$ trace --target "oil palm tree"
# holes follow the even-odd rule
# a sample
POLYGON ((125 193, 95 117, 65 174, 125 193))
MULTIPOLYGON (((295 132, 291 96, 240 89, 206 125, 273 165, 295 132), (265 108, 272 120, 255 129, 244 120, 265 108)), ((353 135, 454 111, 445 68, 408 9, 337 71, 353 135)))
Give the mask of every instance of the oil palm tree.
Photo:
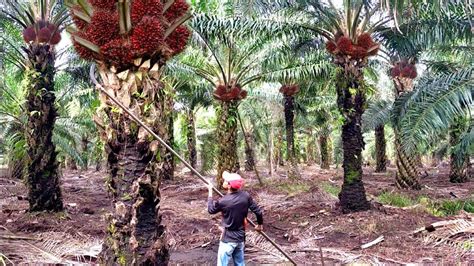
POLYGON ((328 5, 318 1, 305 1, 296 3, 285 8, 291 11, 289 17, 278 21, 278 27, 292 35, 296 34, 300 39, 300 47, 320 43, 322 39, 326 40, 326 49, 332 57, 334 65, 338 68, 334 78, 336 90, 338 96, 337 103, 344 120, 342 127, 342 135, 344 155, 344 183, 339 198, 343 212, 366 210, 370 207, 365 195, 365 191, 362 181, 362 158, 361 153, 364 145, 361 130, 361 117, 365 109, 367 87, 364 81, 364 75, 363 70, 367 67, 368 57, 376 55, 379 49, 379 44, 374 41, 374 34, 380 26, 390 21, 389 16, 380 11, 380 6, 376 5, 372 6, 368 1, 344 1, 344 7, 342 11, 336 8, 330 0, 328 5), (376 14, 382 19, 375 22, 370 19, 376 14), (291 25, 291 30, 287 29, 291 25))
POLYGON ((391 109, 390 108, 392 101, 390 100, 378 99, 369 102, 367 111, 363 114, 363 131, 368 132, 374 130, 375 136, 375 148, 376 172, 385 172, 387 164, 386 145, 385 131, 385 127, 387 124, 387 120, 382 121, 378 124, 374 124, 370 121, 375 117, 380 116, 389 117, 391 109), (377 111, 382 113, 376 113, 377 111))
POLYGON ((296 156, 294 135, 295 135, 294 129, 295 117, 295 94, 299 92, 299 86, 294 84, 284 85, 279 89, 283 96, 283 100, 285 123, 286 136, 287 150, 287 158, 289 163, 288 172, 288 177, 292 179, 300 179, 301 177, 298 167, 296 156))
POLYGON ((186 71, 190 74, 198 75, 211 84, 215 89, 213 95, 218 103, 217 108, 218 123, 217 134, 219 145, 217 184, 222 184, 222 171, 237 171, 240 167, 237 152, 238 108, 240 101, 246 97, 247 93, 244 89, 251 83, 262 80, 274 81, 286 77, 294 77, 298 75, 305 77, 321 74, 324 70, 324 65, 314 61, 304 64, 294 65, 287 67, 280 67, 278 63, 285 58, 289 58, 287 46, 284 42, 277 40, 277 31, 268 28, 257 19, 230 16, 222 18, 205 15, 197 15, 192 21, 191 26, 194 30, 193 41, 196 48, 188 51, 186 55, 180 60, 181 66, 177 71, 186 71), (234 32, 230 37, 228 32, 234 32))
MULTIPOLYGON (((392 65, 390 73, 394 83, 396 97, 395 102, 403 95, 413 90, 413 79, 417 76, 415 64, 418 58, 422 58, 423 52, 439 50, 441 46, 454 48, 461 43, 469 44, 472 37, 471 30, 472 24, 470 20, 470 11, 463 5, 458 5, 447 1, 441 6, 426 4, 416 4, 412 15, 407 15, 404 20, 399 26, 400 31, 386 30, 381 30, 380 38, 388 50, 391 60, 390 64, 392 65)), ((394 127, 395 135, 395 146, 397 154, 397 170, 396 181, 398 186, 402 188, 421 189, 420 180, 419 182, 420 175, 416 161, 416 153, 409 153, 403 148, 401 143, 405 141, 398 127, 394 127)), ((438 61, 437 65, 442 62, 438 60, 433 61, 438 61)), ((429 62, 420 62, 426 64, 429 62)))
MULTIPOLYGON (((344 155, 344 183, 339 198, 344 212, 369 209, 369 205, 365 197, 365 190, 362 183, 361 151, 364 145, 361 132, 361 118, 366 106, 366 92, 367 88, 363 76, 363 71, 367 65, 367 58, 376 54, 379 49, 379 44, 397 33, 404 34, 402 25, 396 21, 397 17, 381 9, 382 5, 366 1, 349 1, 344 1, 344 7, 341 11, 333 5, 331 1, 327 5, 319 1, 307 1, 299 6, 292 6, 293 16, 306 19, 295 20, 293 31, 301 31, 300 35, 308 43, 318 38, 323 38, 327 40, 326 48, 333 57, 335 63, 339 68, 339 72, 335 76, 339 108, 344 120, 342 127, 342 139, 344 155)), ((404 20, 404 28, 420 28, 430 25, 427 18, 421 26, 418 20, 404 20)), ((400 6, 407 4, 411 7, 410 11, 424 9, 431 6, 427 4, 414 4, 401 2, 400 6)), ((436 31, 429 30, 428 36, 436 40, 436 31)), ((431 17, 431 26, 437 17, 431 17)), ((412 31, 412 36, 416 35, 416 31, 412 31)))
MULTIPOLYGON (((64 162, 65 158, 71 158, 71 161, 82 167, 86 167, 89 154, 80 147, 84 135, 90 135, 95 132, 95 128, 89 113, 94 98, 92 94, 92 90, 83 84, 78 83, 67 70, 59 70, 55 76, 55 83, 58 89, 54 92, 57 96, 58 110, 57 108, 58 117, 53 131, 52 142, 55 143, 58 160, 64 162)), ((0 116, 5 117, 1 123, 3 139, 6 141, 3 144, 8 155, 9 172, 11 176, 20 179, 24 178, 26 163, 25 159, 27 151, 26 141, 27 123, 27 117, 24 105, 27 87, 23 86, 22 79, 22 75, 14 75, 19 72, 17 67, 7 63, 1 71, 0 86, 0 116)))
MULTIPOLYGON (((397 149, 399 164, 405 163, 406 159, 400 161, 400 154, 406 154, 407 157, 418 152, 429 149, 434 143, 438 143, 444 132, 450 131, 451 155, 451 169, 450 179, 454 182, 462 182, 468 179, 468 175, 466 160, 469 156, 470 143, 472 143, 472 128, 464 126, 469 124, 469 113, 473 106, 472 83, 473 68, 468 66, 446 73, 427 72, 420 79, 411 92, 406 93, 399 97, 394 102, 386 101, 379 101, 370 106, 364 120, 364 127, 374 128, 382 124, 389 124, 398 131, 399 137, 404 143, 398 143, 400 148, 397 149)), ((400 169, 417 169, 411 165, 401 167, 397 165, 400 169)), ((417 178, 410 180, 416 180, 418 188, 422 188, 417 178)))
MULTIPOLYGON (((73 0, 68 2, 75 25, 70 31, 77 53, 83 58, 96 62, 103 87, 159 134, 168 128, 167 117, 172 111, 166 95, 170 93, 160 80, 163 67, 170 58, 179 53, 185 48, 190 33, 183 23, 190 17, 188 4, 183 0, 155 1, 134 0, 116 1, 95 1, 73 0)), ((158 148, 158 142, 153 140, 146 130, 128 119, 124 113, 110 102, 105 95, 101 93, 100 98, 101 103, 96 120, 105 144, 109 175, 107 184, 114 201, 114 210, 107 220, 108 228, 101 255, 102 263, 109 265, 132 265, 151 264, 158 265, 167 264, 169 256, 164 225, 161 224, 160 203, 160 164, 155 161, 164 159, 158 148)))
MULTIPOLYGON (((252 128, 253 137, 255 140, 255 144, 252 148, 252 152, 254 153, 258 151, 258 147, 262 147, 264 149, 263 153, 267 155, 269 173, 272 177, 275 170, 279 164, 279 159, 283 161, 280 149, 281 148, 278 144, 278 139, 282 140, 282 134, 278 133, 280 128, 283 128, 284 118, 281 93, 278 93, 277 84, 262 83, 257 86, 253 86, 252 90, 249 91, 248 99, 240 104, 240 112, 246 128, 252 128)), ((265 182, 261 179, 261 183, 265 182)))
POLYGON ((54 126, 57 115, 57 109, 55 105, 54 83, 56 54, 55 47, 61 39, 60 33, 63 29, 67 16, 67 10, 60 1, 50 0, 23 1, 17 0, 7 0, 3 5, 1 13, 3 18, 9 20, 22 30, 25 46, 21 49, 26 59, 19 65, 25 68, 25 78, 27 85, 27 97, 26 112, 28 119, 26 142, 28 147, 27 154, 27 161, 26 182, 28 186, 28 198, 30 206, 29 211, 61 211, 63 208, 58 169, 57 153, 52 140, 54 126))

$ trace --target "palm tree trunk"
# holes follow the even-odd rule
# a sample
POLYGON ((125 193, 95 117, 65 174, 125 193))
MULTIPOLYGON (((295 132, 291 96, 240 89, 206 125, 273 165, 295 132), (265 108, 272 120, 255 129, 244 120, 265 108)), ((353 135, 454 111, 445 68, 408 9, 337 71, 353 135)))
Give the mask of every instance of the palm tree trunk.
POLYGON ((439 159, 436 153, 436 151, 433 151, 431 154, 430 162, 430 166, 433 167, 437 167, 439 162, 439 159))
MULTIPOLYGON (((396 177, 396 183, 399 188, 421 190, 421 185, 419 180, 420 174, 418 171, 416 161, 411 157, 402 149, 401 141, 398 130, 395 129, 395 139, 396 161, 397 170, 396 177)), ((404 93, 410 89, 411 83, 406 84, 397 79, 393 79, 396 90, 396 98, 400 97, 404 93)))
MULTIPOLYGON (((171 152, 164 147, 165 146, 160 145, 161 154, 164 154, 164 159, 161 174, 162 172, 162 180, 173 180, 174 178, 175 163, 174 156, 171 152)), ((161 136, 165 136, 165 141, 170 147, 174 147, 174 119, 172 109, 173 107, 172 102, 173 104, 172 98, 165 101, 169 103, 166 107, 167 119, 168 125, 163 131, 161 136)), ((166 95, 167 98, 170 95, 166 95)))
POLYGON ((307 136, 307 145, 306 149, 307 159, 307 165, 310 166, 314 164, 315 162, 315 140, 311 131, 307 136))
MULTIPOLYGON (((103 110, 105 114, 103 130, 100 135, 104 138, 109 176, 107 180, 108 189, 113 198, 114 209, 113 213, 106 216, 107 224, 107 233, 100 256, 102 265, 164 265, 168 263, 169 255, 165 231, 165 227, 161 224, 160 205, 161 163, 163 159, 158 142, 143 128, 131 120, 122 112, 118 111, 102 93, 100 99, 104 106, 103 110)), ((165 89, 154 76, 148 75, 139 80, 130 72, 126 78, 122 80, 115 74, 107 69, 101 68, 100 72, 105 88, 128 108, 135 111, 137 115, 159 134, 167 130, 167 103, 165 103, 165 89), (139 106, 148 106, 147 112, 139 106)))
POLYGON ((238 103, 234 101, 228 102, 222 101, 218 113, 218 121, 217 136, 219 144, 218 153, 217 182, 217 186, 222 189, 223 180, 222 175, 223 171, 237 172, 240 167, 237 152, 237 141, 238 111, 237 109, 238 103))
POLYGON ((88 146, 90 142, 87 135, 83 135, 81 139, 81 154, 84 165, 82 166, 82 170, 87 170, 89 165, 89 150, 88 146))
POLYGON ((27 151, 27 166, 26 181, 28 189, 29 211, 61 211, 63 207, 60 185, 60 176, 58 172, 59 164, 57 160, 57 154, 52 139, 54 125, 57 117, 57 110, 55 106, 54 83, 54 75, 55 53, 49 45, 34 44, 30 44, 27 49, 28 61, 28 69, 26 72, 26 78, 28 86, 27 107, 28 122, 26 136, 28 146, 27 151))
POLYGON ((398 132, 395 130, 395 147, 397 155, 396 162, 397 168, 396 179, 396 183, 399 188, 408 188, 417 190, 421 189, 421 185, 419 181, 419 175, 416 164, 415 160, 412 158, 403 150, 398 132))
POLYGON ((288 167, 288 177, 291 179, 297 179, 301 178, 296 159, 295 145, 294 140, 294 97, 290 96, 284 95, 284 104, 285 126, 286 130, 287 148, 287 156, 289 164, 288 167))
POLYGON ((320 135, 319 140, 320 151, 321 161, 321 168, 324 169, 329 169, 330 167, 329 155, 328 146, 328 136, 324 135, 320 135))
POLYGON ((461 134, 465 129, 465 125, 461 119, 456 119, 451 126, 449 132, 450 140, 449 138, 451 148, 450 159, 450 172, 449 174, 450 182, 455 183, 463 183, 469 181, 469 154, 461 154, 453 152, 453 147, 459 143, 461 134))
POLYGON ((275 167, 282 166, 284 166, 283 151, 283 139, 281 135, 282 134, 278 134, 277 140, 275 148, 275 167))
POLYGON ((187 141, 188 155, 189 161, 192 167, 195 168, 197 163, 196 139, 195 118, 194 111, 189 109, 186 113, 187 128, 186 135, 187 141))
POLYGON ((205 173, 214 168, 215 164, 215 160, 217 152, 216 137, 216 133, 214 132, 209 132, 211 133, 204 134, 200 136, 202 142, 200 156, 201 154, 201 171, 205 173))
POLYGON ((358 66, 356 62, 350 62, 339 69, 336 78, 337 100, 339 110, 344 118, 342 129, 343 161, 344 176, 344 180, 341 191, 339 195, 340 204, 344 213, 355 211, 361 211, 370 209, 370 205, 366 198, 365 189, 362 180, 363 171, 362 170, 362 151, 364 144, 361 128, 361 118, 366 106, 366 91, 363 82, 363 76, 362 67, 358 66))
POLYGON ((273 124, 271 124, 270 134, 269 139, 270 139, 268 145, 269 146, 267 154, 268 156, 269 167, 269 171, 270 177, 273 177, 274 169, 274 165, 278 165, 275 163, 274 150, 274 131, 273 124))
POLYGON ((419 168, 423 168, 424 166, 422 160, 422 155, 417 153, 414 157, 415 163, 415 165, 419 168))
POLYGON ((77 164, 75 160, 74 159, 70 157, 66 157, 66 161, 67 167, 65 167, 71 170, 78 170, 77 164))
POLYGON ((385 172, 386 170, 387 157, 386 156, 386 142, 384 132, 384 125, 380 125, 376 127, 375 131, 375 135, 376 163, 376 167, 375 171, 378 172, 385 172))
POLYGON ((255 166, 255 152, 253 148, 255 144, 254 135, 253 137, 253 132, 249 130, 249 131, 245 133, 246 142, 245 149, 246 160, 245 161, 245 171, 250 171, 254 170, 255 166))

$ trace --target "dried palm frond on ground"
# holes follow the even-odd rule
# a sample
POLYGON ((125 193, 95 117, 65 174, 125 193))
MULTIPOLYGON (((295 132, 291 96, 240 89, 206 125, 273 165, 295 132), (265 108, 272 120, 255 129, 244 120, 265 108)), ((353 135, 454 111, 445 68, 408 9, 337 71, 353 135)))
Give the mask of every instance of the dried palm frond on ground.
POLYGON ((0 226, 0 249, 4 255, 6 257, 18 264, 36 264, 40 263, 71 264, 80 264, 89 263, 95 261, 101 249, 101 240, 94 239, 79 233, 74 236, 63 232, 48 232, 25 236, 18 235, 13 233, 3 226, 0 226))
POLYGON ((413 232, 414 236, 423 238, 426 244, 430 244, 435 246, 445 244, 454 247, 462 254, 473 253, 474 251, 474 218, 472 216, 466 219, 461 219, 442 221, 436 222, 429 225, 418 229, 413 232))
POLYGON ((259 254, 259 262, 262 262, 261 258, 265 257, 265 263, 275 263, 282 262, 286 261, 284 255, 279 251, 269 242, 260 234, 255 231, 248 230, 246 233, 246 244, 251 247, 251 249, 247 248, 247 251, 253 251, 253 249, 264 251, 264 254, 259 254))

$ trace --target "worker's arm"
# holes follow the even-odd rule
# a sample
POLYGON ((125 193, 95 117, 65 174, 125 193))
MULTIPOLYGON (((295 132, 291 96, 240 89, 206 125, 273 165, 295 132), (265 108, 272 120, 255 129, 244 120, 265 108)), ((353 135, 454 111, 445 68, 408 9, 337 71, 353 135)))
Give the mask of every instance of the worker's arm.
POLYGON ((256 216, 257 220, 257 224, 260 227, 256 228, 261 230, 261 226, 263 223, 263 216, 262 212, 260 208, 255 202, 252 198, 253 197, 249 196, 249 208, 256 216))
POLYGON ((208 188, 208 212, 211 214, 215 214, 221 211, 221 208, 219 204, 219 201, 216 201, 212 198, 213 188, 211 183, 209 183, 208 188))

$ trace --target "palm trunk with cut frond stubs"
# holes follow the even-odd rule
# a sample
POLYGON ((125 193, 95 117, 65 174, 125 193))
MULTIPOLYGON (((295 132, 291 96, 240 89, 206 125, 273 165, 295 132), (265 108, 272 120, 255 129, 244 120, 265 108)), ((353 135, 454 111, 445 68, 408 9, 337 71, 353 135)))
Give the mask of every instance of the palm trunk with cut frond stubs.
POLYGON ((196 138, 195 117, 193 110, 187 110, 186 113, 186 129, 187 149, 187 153, 188 159, 190 163, 193 168, 196 168, 197 160, 196 138))
MULTIPOLYGON (((107 235, 104 241, 100 261, 106 265, 164 265, 168 263, 169 255, 165 231, 165 227, 161 224, 160 205, 160 188, 163 157, 158 142, 142 127, 132 120, 103 94, 101 94, 102 111, 98 113, 102 116, 101 135, 106 144, 107 161, 109 177, 107 181, 108 189, 113 198, 114 206, 114 212, 106 216, 107 224, 107 235)), ((165 91, 159 80, 158 73, 152 74, 146 71, 134 73, 130 72, 124 76, 120 76, 103 67, 100 71, 104 87, 122 103, 159 134, 167 130, 168 124, 163 122, 167 118, 169 106, 166 102, 165 91)))
POLYGON ((324 135, 320 135, 319 140, 320 151, 321 163, 321 168, 324 169, 329 169, 330 167, 329 147, 328 146, 328 136, 324 135))
POLYGON ((378 172, 385 172, 386 170, 387 159, 386 154, 386 143, 384 131, 384 125, 380 125, 375 128, 375 142, 376 156, 376 167, 375 171, 378 172))
MULTIPOLYGON (((173 105, 173 101, 172 94, 169 93, 164 96, 165 98, 164 102, 166 103, 165 109, 166 117, 165 119, 167 126, 165 127, 160 126, 155 129, 162 134, 159 135, 163 137, 165 141, 170 147, 174 147, 174 126, 173 109, 172 111, 173 105)), ((158 163, 162 163, 161 171, 162 177, 160 177, 164 180, 173 180, 174 178, 175 163, 174 156, 171 152, 162 145, 160 145, 160 153, 163 157, 163 161, 158 163)))
POLYGON ((223 181, 222 174, 224 171, 237 172, 240 168, 237 152, 238 109, 238 101, 221 101, 217 113, 218 120, 217 139, 219 144, 218 151, 218 158, 217 177, 216 181, 219 188, 222 188, 223 181))
POLYGON ((294 131, 294 108, 295 110, 294 101, 294 96, 290 96, 284 95, 284 108, 285 122, 286 134, 287 146, 288 170, 288 177, 292 179, 297 179, 301 178, 300 173, 298 167, 295 148, 294 131))
POLYGON ((469 158, 469 153, 464 154, 454 151, 454 147, 459 143, 461 135, 466 128, 466 124, 461 118, 456 118, 452 125, 450 126, 449 135, 449 142, 451 147, 450 160, 450 170, 449 174, 450 182, 455 183, 462 183, 466 182, 470 179, 469 158))
POLYGON ((342 127, 343 162, 344 180, 341 192, 338 194, 343 213, 355 211, 361 211, 370 209, 370 205, 366 198, 365 189, 362 180, 363 171, 362 170, 362 151, 364 144, 361 127, 362 123, 362 115, 366 107, 366 89, 363 79, 363 69, 362 63, 350 60, 341 63, 336 75, 337 102, 339 110, 345 120, 342 127))
POLYGON ((201 165, 201 170, 203 173, 207 173, 211 170, 214 169, 215 165, 216 157, 217 159, 218 146, 216 142, 216 132, 212 131, 205 134, 200 135, 199 138, 201 141, 200 149, 201 165))
POLYGON ((26 137, 28 147, 27 152, 26 181, 28 189, 29 211, 61 211, 63 207, 60 185, 60 175, 58 171, 59 164, 57 160, 57 153, 54 145, 52 141, 53 128, 57 117, 57 110, 55 106, 54 83, 55 65, 55 53, 52 47, 47 45, 33 43, 28 45, 26 50, 28 58, 28 68, 26 71, 26 83, 28 87, 28 91, 26 107, 28 118, 26 137))
POLYGON ((253 146, 254 148, 255 143, 254 136, 252 131, 249 131, 245 133, 246 142, 245 145, 245 171, 250 171, 254 170, 255 166, 255 152, 253 146))
MULTIPOLYGON (((421 189, 421 185, 419 179, 420 175, 417 164, 415 160, 415 156, 411 156, 403 149, 401 137, 397 129, 395 127, 394 131, 395 135, 395 143, 394 143, 396 154, 396 164, 397 168, 396 179, 396 183, 399 188, 408 188, 417 190, 421 189)), ((396 98, 400 97, 404 93, 411 90, 412 85, 412 81, 410 79, 406 79, 394 78, 394 83, 396 90, 396 98)))
POLYGON ((397 158, 396 159, 397 172, 396 175, 396 183, 399 188, 409 188, 417 190, 421 189, 421 185, 419 181, 419 175, 414 156, 409 156, 402 146, 401 142, 400 137, 397 131, 395 129, 395 146, 397 158))

